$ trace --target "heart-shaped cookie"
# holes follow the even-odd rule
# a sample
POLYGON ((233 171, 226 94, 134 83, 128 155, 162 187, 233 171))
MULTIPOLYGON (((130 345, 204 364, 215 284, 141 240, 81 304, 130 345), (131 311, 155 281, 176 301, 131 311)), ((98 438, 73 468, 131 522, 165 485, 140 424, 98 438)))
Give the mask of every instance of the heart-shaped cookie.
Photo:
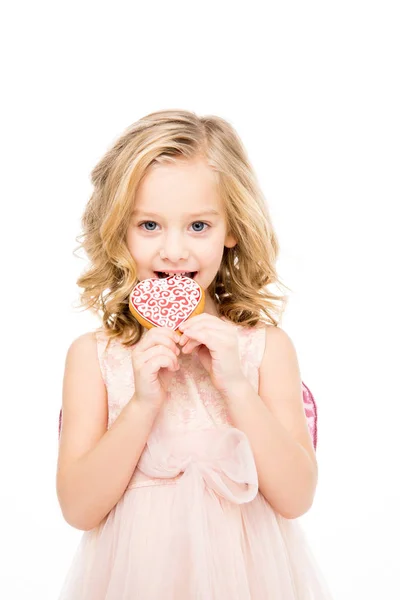
POLYGON ((151 278, 140 281, 132 290, 129 300, 129 307, 132 314, 142 325, 148 329, 152 327, 168 327, 176 331, 180 324, 195 315, 203 312, 205 303, 205 293, 201 286, 191 278, 180 275, 173 275, 166 278, 151 278))

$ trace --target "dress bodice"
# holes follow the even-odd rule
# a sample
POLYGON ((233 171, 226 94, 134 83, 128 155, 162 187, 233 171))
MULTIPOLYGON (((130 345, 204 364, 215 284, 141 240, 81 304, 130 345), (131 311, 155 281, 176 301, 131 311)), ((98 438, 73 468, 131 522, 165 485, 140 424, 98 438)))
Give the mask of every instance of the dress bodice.
MULTIPOLYGON (((223 398, 219 392, 213 385, 208 374, 201 364, 196 354, 179 355, 180 369, 173 373, 167 395, 167 400, 161 408, 153 427, 167 439, 184 432, 207 430, 215 428, 228 428, 232 426, 223 398)), ((96 334, 99 360, 101 371, 108 395, 108 428, 114 422, 123 408, 133 396, 135 387, 131 355, 132 348, 125 347, 117 340, 110 340, 107 346, 108 339, 103 330, 99 329, 96 334)), ((250 328, 236 325, 238 340, 239 354, 243 371, 251 385, 258 391, 259 377, 259 369, 265 346, 265 327, 250 328)), ((140 468, 135 471, 128 487, 165 483, 171 483, 177 478, 163 479, 150 479, 140 472, 140 468)))

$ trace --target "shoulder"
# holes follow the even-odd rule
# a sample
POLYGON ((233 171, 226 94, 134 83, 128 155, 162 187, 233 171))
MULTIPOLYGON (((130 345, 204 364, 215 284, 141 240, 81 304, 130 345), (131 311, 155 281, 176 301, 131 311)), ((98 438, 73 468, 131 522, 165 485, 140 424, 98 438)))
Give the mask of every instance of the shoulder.
POLYGON ((103 379, 102 372, 99 360, 99 331, 90 331, 81 335, 72 341, 67 351, 65 368, 66 370, 66 375, 85 374, 85 379, 91 377, 96 380, 97 378, 103 379))
POLYGON ((252 327, 239 327, 238 329, 240 336, 247 345, 254 348, 257 345, 257 354, 259 358, 259 364, 261 368, 266 362, 275 361, 279 361, 283 355, 287 356, 295 354, 295 347, 289 335, 282 329, 278 326, 267 324, 263 322, 259 322, 258 324, 252 327))
POLYGON ((295 352, 295 347, 293 342, 288 333, 284 331, 281 327, 269 324, 267 325, 263 325, 262 327, 265 333, 265 340, 266 342, 264 356, 266 356, 268 349, 273 347, 275 352, 295 352))
POLYGON ((278 326, 270 325, 263 325, 265 344, 261 365, 262 374, 264 378, 268 377, 272 381, 282 379, 283 377, 291 375, 291 379, 296 379, 296 384, 299 385, 300 371, 295 347, 290 335, 278 326))
POLYGON ((104 330, 100 328, 100 329, 90 331, 82 334, 73 340, 68 348, 67 357, 82 356, 86 356, 89 358, 92 356, 97 356, 100 350, 100 348, 106 345, 109 339, 104 330))
POLYGON ((93 348, 96 348, 97 344, 97 335, 95 331, 91 331, 83 334, 73 340, 68 349, 68 354, 73 355, 81 353, 87 351, 93 351, 93 348))

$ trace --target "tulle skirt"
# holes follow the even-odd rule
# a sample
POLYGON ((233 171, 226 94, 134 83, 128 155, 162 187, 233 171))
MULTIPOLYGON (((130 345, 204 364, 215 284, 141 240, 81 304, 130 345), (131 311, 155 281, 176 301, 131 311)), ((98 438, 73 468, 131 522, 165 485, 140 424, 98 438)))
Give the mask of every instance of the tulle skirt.
POLYGON ((298 521, 286 519, 275 512, 258 490, 255 466, 246 436, 238 430, 231 428, 223 432, 209 431, 174 437, 167 449, 156 437, 147 447, 138 466, 150 477, 166 477, 162 484, 128 488, 120 500, 99 526, 84 532, 58 600, 332 600, 331 595, 298 521), (181 478, 173 482, 167 481, 181 472, 181 478), (204 445, 204 435, 209 438, 204 445))

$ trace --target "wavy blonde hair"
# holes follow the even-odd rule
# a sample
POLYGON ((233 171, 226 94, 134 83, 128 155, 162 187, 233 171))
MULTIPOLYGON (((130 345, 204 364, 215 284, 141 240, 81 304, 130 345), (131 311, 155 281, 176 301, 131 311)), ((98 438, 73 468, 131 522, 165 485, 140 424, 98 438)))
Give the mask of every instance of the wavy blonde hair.
POLYGON ((219 270, 208 289, 215 302, 220 315, 238 324, 253 327, 260 322, 277 326, 285 309, 288 297, 273 293, 268 287, 272 285, 289 289, 278 278, 276 268, 279 246, 266 203, 242 143, 232 125, 222 118, 212 115, 200 117, 192 112, 181 110, 166 110, 149 114, 131 125, 117 140, 93 169, 91 179, 94 189, 82 216, 82 234, 75 239, 80 244, 74 252, 82 248, 89 259, 89 268, 77 279, 77 285, 84 290, 80 294, 80 306, 89 309, 101 318, 104 329, 110 339, 118 338, 126 347, 140 340, 143 328, 129 312, 129 294, 138 281, 135 262, 129 252, 125 240, 136 191, 147 171, 153 164, 202 157, 216 173, 218 189, 224 203, 228 229, 238 243, 232 248, 225 248, 219 270))

